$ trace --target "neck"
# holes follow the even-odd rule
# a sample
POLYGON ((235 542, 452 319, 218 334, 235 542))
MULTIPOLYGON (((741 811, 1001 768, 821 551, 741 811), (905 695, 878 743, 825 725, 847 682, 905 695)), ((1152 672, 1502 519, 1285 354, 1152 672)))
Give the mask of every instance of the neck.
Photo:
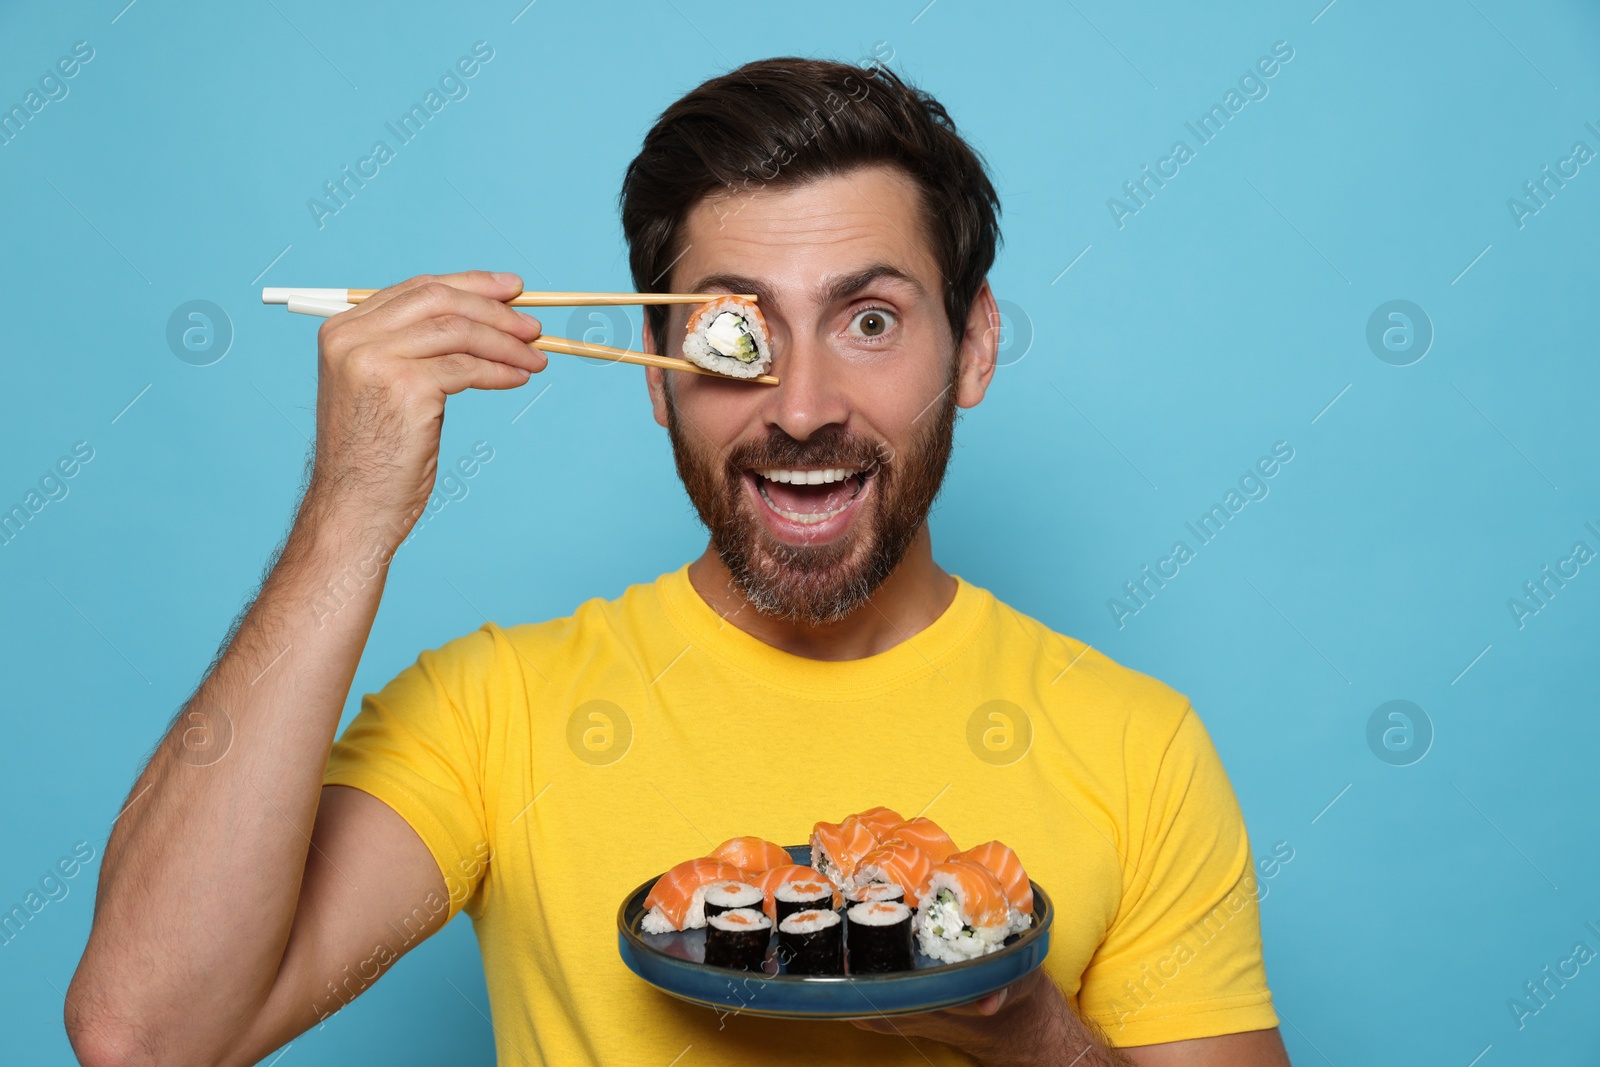
POLYGON ((927 628, 948 608, 956 593, 957 581, 934 562, 927 524, 923 525, 898 567, 858 609, 837 622, 818 626, 795 620, 761 615, 745 598, 717 553, 710 546, 689 566, 689 578, 697 593, 732 625, 781 651, 815 660, 838 661, 858 659, 884 652, 927 628))

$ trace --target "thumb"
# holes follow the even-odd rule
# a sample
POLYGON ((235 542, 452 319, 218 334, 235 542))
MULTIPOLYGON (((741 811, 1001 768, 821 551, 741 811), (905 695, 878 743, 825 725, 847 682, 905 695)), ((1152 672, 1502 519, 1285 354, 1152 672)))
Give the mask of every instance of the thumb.
POLYGON ((1000 1010, 1009 998, 1010 986, 981 999, 978 1005, 979 1014, 986 1016, 992 1016, 1000 1010))

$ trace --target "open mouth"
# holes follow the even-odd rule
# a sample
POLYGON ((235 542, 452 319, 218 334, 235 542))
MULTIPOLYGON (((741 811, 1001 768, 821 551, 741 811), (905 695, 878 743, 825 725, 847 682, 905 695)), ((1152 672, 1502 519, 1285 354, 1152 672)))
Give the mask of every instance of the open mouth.
POLYGON ((820 524, 845 512, 860 495, 872 473, 871 469, 854 467, 810 469, 790 468, 763 468, 749 471, 763 502, 777 515, 790 522, 807 526, 820 524))

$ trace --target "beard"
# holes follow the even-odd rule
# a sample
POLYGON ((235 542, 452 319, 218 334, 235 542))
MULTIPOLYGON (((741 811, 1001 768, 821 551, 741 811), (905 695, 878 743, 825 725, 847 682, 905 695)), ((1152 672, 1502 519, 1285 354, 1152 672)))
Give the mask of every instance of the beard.
POLYGON ((903 454, 884 442, 830 424, 802 442, 773 427, 764 439, 742 443, 722 454, 691 426, 686 428, 667 389, 668 429, 678 473, 717 553, 746 601, 763 615, 818 626, 839 622, 865 603, 898 566, 924 524, 940 490, 951 453, 956 415, 954 368, 942 396, 915 421, 927 419, 903 454), (857 497, 873 488, 868 501, 849 505, 867 509, 832 543, 795 545, 775 540, 756 513, 744 483, 746 470, 796 468, 855 468, 863 471, 857 497))

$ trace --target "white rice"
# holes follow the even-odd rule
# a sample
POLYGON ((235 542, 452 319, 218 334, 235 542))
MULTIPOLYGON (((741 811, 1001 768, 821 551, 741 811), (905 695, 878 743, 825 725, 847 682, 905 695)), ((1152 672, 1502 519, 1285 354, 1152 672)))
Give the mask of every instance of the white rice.
POLYGON ((759 911, 747 907, 713 915, 707 922, 711 926, 726 932, 747 932, 765 930, 770 930, 772 925, 770 918, 759 911))
POLYGON ((708 885, 703 902, 726 909, 759 907, 764 898, 762 891, 757 887, 743 883, 729 881, 708 885))
POLYGON ((838 913, 830 910, 808 910, 795 913, 786 918, 779 926, 780 933, 799 934, 812 933, 839 924, 840 920, 838 913))
POLYGON ((786 903, 807 903, 818 900, 824 900, 831 904, 832 892, 828 882, 810 877, 783 882, 774 892, 774 899, 786 903), (821 892, 813 891, 813 886, 818 887, 821 892))
POLYGON ((865 926, 892 926, 904 921, 912 914, 910 908, 899 902, 886 901, 858 903, 849 908, 846 913, 850 922, 865 926))

